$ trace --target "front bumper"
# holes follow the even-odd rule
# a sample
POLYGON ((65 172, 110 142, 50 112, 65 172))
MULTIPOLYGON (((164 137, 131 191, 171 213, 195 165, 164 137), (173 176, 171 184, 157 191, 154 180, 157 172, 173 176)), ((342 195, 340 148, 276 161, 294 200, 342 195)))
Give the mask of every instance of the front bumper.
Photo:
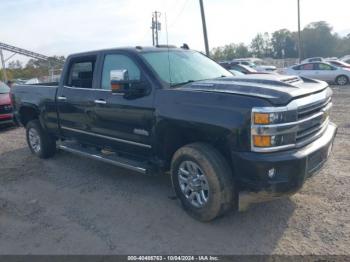
POLYGON ((292 194, 299 190, 303 185, 305 180, 320 170, 323 165, 329 157, 337 130, 337 125, 330 123, 324 134, 319 138, 306 146, 302 148, 291 150, 272 153, 240 152, 235 152, 232 154, 233 162, 237 176, 239 187, 242 195, 248 194, 257 196, 254 198, 261 198, 262 201, 292 194), (275 175, 270 178, 267 172, 274 167, 275 175))
POLYGON ((14 115, 12 114, 0 114, 0 126, 2 125, 13 124, 14 122, 14 115))

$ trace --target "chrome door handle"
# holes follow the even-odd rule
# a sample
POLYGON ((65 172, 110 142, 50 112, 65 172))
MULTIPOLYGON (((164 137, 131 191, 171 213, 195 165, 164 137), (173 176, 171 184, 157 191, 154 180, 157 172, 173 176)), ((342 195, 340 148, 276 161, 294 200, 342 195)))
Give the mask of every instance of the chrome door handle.
POLYGON ((56 98, 60 101, 65 101, 68 99, 64 96, 59 96, 56 98))
POLYGON ((94 103, 97 104, 106 104, 108 103, 104 100, 100 99, 99 100, 95 100, 94 103))

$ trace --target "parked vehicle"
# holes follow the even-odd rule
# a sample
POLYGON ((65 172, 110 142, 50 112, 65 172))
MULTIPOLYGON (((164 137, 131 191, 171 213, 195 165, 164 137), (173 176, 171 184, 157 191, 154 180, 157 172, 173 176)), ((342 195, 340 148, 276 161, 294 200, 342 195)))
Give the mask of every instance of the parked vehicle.
POLYGON ((228 70, 235 76, 243 76, 244 74, 242 72, 234 70, 228 70))
POLYGON ((324 60, 324 58, 320 57, 311 57, 313 58, 308 58, 303 60, 302 62, 301 60, 301 63, 305 63, 316 62, 323 62, 324 60))
POLYGON ((250 67, 242 64, 229 63, 229 64, 224 63, 220 63, 223 67, 229 70, 233 70, 238 71, 244 74, 269 74, 266 72, 259 72, 253 68, 250 67))
POLYGON ((340 59, 342 61, 350 64, 350 55, 347 55, 343 57, 340 59))
POLYGON ((297 75, 306 77, 325 81, 338 84, 339 85, 345 85, 349 83, 350 75, 350 70, 346 68, 342 68, 336 67, 328 63, 324 62, 315 62, 311 63, 307 63, 294 66, 287 68, 283 73, 290 75, 297 75))
POLYGON ((268 65, 263 64, 263 62, 259 62, 259 60, 254 60, 257 62, 254 62, 250 59, 235 59, 230 63, 234 64, 233 63, 245 65, 250 67, 254 69, 259 72, 274 72, 277 70, 276 66, 268 65))
POLYGON ((327 60, 328 63, 332 65, 337 67, 341 67, 350 69, 350 64, 347 63, 340 60, 327 60))
POLYGON ((6 125, 9 124, 13 124, 13 109, 11 101, 9 91, 10 93, 10 88, 4 83, 0 81, 0 126, 6 125))
POLYGON ((173 187, 185 210, 192 216, 201 221, 209 221, 232 210, 237 210, 249 194, 259 201, 290 195, 299 190, 306 179, 315 174, 322 166, 330 154, 337 127, 329 119, 332 91, 325 82, 303 78, 277 75, 256 75, 235 77, 229 72, 207 57, 198 52, 175 48, 135 47, 96 51, 72 55, 67 58, 60 82, 57 86, 31 85, 17 85, 12 90, 16 116, 26 129, 26 137, 30 150, 39 157, 48 158, 55 154, 56 148, 146 174, 155 174, 170 171, 173 187))

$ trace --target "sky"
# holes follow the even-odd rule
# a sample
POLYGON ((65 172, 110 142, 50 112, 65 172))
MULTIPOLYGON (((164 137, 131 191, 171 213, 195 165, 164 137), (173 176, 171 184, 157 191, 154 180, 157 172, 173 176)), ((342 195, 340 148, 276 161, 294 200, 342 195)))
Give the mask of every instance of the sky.
MULTIPOLYGON (((166 30, 168 32, 168 43, 179 46, 186 42, 193 49, 204 51, 203 35, 199 4, 199 0, 69 0, 0 0, 0 41, 12 45, 50 56, 55 55, 67 55, 77 52, 123 46, 149 46, 153 43, 150 30, 152 12, 156 10, 161 12, 162 31, 160 33, 160 44, 167 44, 166 30)), ((252 38, 259 32, 272 32, 282 28, 286 28, 293 31, 297 31, 297 0, 203 0, 205 10, 210 48, 232 43, 244 43, 249 44, 252 38)), ((326 21, 333 26, 334 31, 342 35, 350 33, 350 20, 349 16, 350 0, 301 0, 301 27, 315 21, 326 21)), ((25 62, 26 58, 17 55, 12 59, 18 59, 25 62)), ((10 53, 6 52, 4 56, 9 57, 10 53)))

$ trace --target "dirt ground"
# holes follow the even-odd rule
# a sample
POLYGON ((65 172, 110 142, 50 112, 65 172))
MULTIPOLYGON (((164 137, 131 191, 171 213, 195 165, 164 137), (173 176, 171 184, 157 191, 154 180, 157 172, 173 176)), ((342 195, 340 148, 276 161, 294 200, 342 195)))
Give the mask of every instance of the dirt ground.
POLYGON ((334 122, 340 126, 331 158, 321 172, 306 182, 302 190, 291 198, 255 205, 245 212, 226 216, 209 223, 201 223, 194 220, 185 213, 174 199, 169 177, 148 177, 102 163, 78 157, 68 153, 60 152, 54 158, 44 161, 32 156, 26 145, 23 128, 0 130, 0 254, 172 254, 350 254, 350 92, 350 87, 345 88, 335 88, 334 105, 332 116, 334 122))

